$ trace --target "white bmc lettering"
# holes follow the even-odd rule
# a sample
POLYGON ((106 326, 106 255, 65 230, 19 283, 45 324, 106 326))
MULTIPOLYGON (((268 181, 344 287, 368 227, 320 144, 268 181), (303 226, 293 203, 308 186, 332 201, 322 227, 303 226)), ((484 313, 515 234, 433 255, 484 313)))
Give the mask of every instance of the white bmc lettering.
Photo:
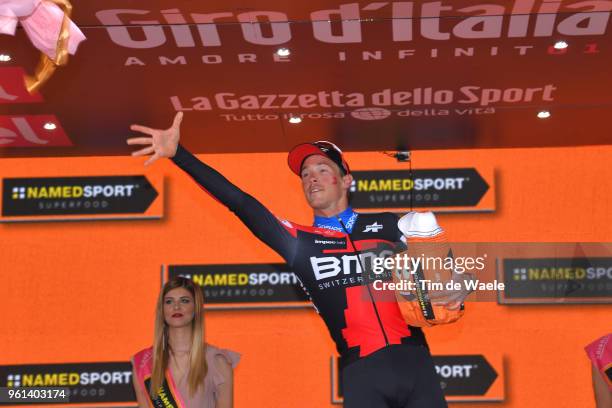
POLYGON ((378 254, 370 252, 361 253, 361 262, 359 261, 357 254, 345 255, 338 257, 329 256, 325 257, 319 257, 311 256, 310 260, 316 279, 319 280, 335 277, 342 273, 344 275, 348 275, 352 273, 362 273, 362 268, 361 263, 365 265, 367 270, 372 268, 367 266, 372 264, 377 257, 387 257, 393 255, 393 252, 389 250, 383 250, 378 254))
POLYGON ((356 273, 361 273, 362 271, 361 266, 356 255, 344 255, 339 259, 336 257, 310 257, 311 264, 317 280, 319 280, 337 276, 342 272, 346 275, 350 274, 352 266, 354 264, 356 273))

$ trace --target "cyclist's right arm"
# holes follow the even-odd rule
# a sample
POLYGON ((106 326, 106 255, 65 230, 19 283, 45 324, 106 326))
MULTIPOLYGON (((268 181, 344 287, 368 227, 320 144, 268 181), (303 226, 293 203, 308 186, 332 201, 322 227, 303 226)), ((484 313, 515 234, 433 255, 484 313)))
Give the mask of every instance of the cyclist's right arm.
POLYGON ((255 236, 278 253, 290 264, 293 259, 297 240, 293 234, 265 207, 257 200, 234 185, 216 170, 199 160, 195 156, 179 145, 176 154, 171 160, 176 164, 206 191, 236 214, 255 236))
POLYGON ((297 244, 296 231, 291 225, 284 225, 266 208, 258 201, 235 186, 218 172, 198 159, 179 144, 180 136, 180 124, 182 120, 182 112, 178 112, 175 117, 171 127, 164 130, 150 128, 138 125, 132 125, 131 129, 148 135, 148 137, 136 137, 128 139, 127 143, 131 145, 145 145, 142 149, 132 153, 133 156, 150 156, 144 165, 148 165, 163 157, 171 158, 178 166, 188 174, 206 191, 236 214, 245 225, 262 241, 278 253, 291 265, 294 257, 297 244))

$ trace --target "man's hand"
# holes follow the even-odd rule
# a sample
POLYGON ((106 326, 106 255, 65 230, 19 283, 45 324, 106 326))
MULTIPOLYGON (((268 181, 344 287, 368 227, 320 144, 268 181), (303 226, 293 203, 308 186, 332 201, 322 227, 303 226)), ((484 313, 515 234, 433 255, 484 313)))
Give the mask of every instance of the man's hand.
POLYGON ((461 281, 461 290, 456 291, 452 293, 452 295, 448 297, 444 303, 446 308, 449 310, 458 310, 466 298, 472 291, 468 290, 465 284, 465 280, 472 280, 473 275, 466 273, 461 274, 453 273, 453 281, 456 282, 459 280, 461 281))
POLYGON ((147 146, 138 151, 132 152, 132 156, 137 156, 152 155, 145 163, 146 167, 160 158, 165 157, 169 158, 173 157, 176 153, 180 137, 180 126, 183 116, 183 112, 178 112, 175 116, 171 127, 165 130, 153 129, 139 125, 131 125, 129 129, 149 135, 151 137, 136 137, 127 139, 127 144, 132 145, 144 145, 147 146))

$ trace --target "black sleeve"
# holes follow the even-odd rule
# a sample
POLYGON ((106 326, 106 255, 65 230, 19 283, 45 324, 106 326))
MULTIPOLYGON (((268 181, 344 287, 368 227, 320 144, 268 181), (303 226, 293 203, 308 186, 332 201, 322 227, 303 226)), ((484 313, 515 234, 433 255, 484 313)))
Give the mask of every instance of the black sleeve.
POLYGON ((281 223, 272 213, 257 200, 234 185, 218 172, 198 159, 179 144, 176 154, 171 160, 195 180, 206 191, 236 214, 255 236, 283 257, 290 266, 293 261, 297 244, 297 240, 281 223))
POLYGON ((396 245, 396 252, 401 252, 406 250, 407 249, 407 245, 406 240, 403 234, 400 230, 397 224, 400 218, 401 217, 397 214, 393 213, 389 213, 392 218, 393 225, 396 227, 394 229, 396 236, 394 241, 396 245))

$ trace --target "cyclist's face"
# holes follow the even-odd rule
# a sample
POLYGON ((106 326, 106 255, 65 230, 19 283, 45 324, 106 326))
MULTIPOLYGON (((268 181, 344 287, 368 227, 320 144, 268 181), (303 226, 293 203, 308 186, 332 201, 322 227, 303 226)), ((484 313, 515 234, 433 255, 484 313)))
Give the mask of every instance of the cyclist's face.
POLYGON ((343 176, 339 168, 333 161, 326 157, 321 155, 311 155, 305 159, 302 166, 301 175, 302 187, 307 201, 313 209, 324 209, 336 204, 345 198, 352 179, 351 175, 343 176))
POLYGON ((164 297, 163 304, 164 317, 167 324, 171 327, 182 327, 191 324, 195 313, 195 306, 192 294, 186 289, 182 287, 178 287, 169 291, 164 297))

